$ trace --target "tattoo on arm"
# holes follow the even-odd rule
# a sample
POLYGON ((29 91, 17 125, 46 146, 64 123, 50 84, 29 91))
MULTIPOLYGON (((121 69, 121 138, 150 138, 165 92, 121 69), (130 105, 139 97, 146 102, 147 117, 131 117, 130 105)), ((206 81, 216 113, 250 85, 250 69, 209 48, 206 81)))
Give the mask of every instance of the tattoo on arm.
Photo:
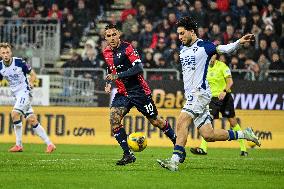
POLYGON ((119 125, 127 110, 125 107, 113 107, 112 109, 111 107, 110 118, 110 123, 112 126, 117 125, 119 125))

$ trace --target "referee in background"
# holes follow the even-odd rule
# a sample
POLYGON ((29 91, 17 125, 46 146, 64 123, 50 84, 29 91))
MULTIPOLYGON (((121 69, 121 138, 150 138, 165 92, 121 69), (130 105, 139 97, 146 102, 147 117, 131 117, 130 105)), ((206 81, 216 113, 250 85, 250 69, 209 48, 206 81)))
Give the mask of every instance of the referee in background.
MULTIPOLYGON (((211 116, 215 119, 219 119, 219 113, 221 113, 223 118, 227 118, 230 124, 231 129, 235 131, 241 130, 241 128, 237 121, 235 116, 234 101, 231 94, 231 88, 233 84, 233 81, 230 69, 225 63, 217 60, 217 55, 213 55, 208 68, 207 79, 209 83, 212 94, 212 98, 209 105, 210 111, 211 116)), ((207 155, 207 143, 202 137, 202 141, 200 147, 192 148, 190 150, 193 154, 200 155, 207 155)), ((249 156, 246 148, 244 139, 239 139, 240 146, 241 152, 240 156, 249 156)))

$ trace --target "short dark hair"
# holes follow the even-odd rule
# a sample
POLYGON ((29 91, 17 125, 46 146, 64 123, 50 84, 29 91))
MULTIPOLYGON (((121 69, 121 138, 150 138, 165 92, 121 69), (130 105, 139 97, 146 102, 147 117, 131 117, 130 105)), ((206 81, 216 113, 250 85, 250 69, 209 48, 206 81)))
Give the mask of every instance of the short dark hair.
POLYGON ((118 27, 114 24, 109 24, 105 26, 105 30, 112 29, 118 29, 118 27))
POLYGON ((192 17, 186 16, 187 17, 182 17, 176 24, 177 27, 183 27, 187 30, 194 30, 195 33, 197 33, 197 23, 192 17))

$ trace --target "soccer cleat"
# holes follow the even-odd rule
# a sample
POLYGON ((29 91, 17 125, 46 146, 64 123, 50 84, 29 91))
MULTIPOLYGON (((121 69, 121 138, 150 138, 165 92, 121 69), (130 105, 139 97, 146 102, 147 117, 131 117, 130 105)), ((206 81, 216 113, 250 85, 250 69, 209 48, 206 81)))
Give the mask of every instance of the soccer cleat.
POLYGON ((117 161, 116 165, 125 165, 130 163, 134 163, 136 160, 136 158, 133 153, 129 154, 125 154, 124 152, 122 159, 118 161, 117 161))
POLYGON ((207 155, 207 153, 201 148, 197 147, 195 148, 190 148, 191 153, 197 155, 207 155))
POLYGON ((171 161, 171 159, 162 160, 158 159, 157 160, 157 161, 160 165, 161 167, 167 169, 171 171, 177 171, 178 169, 178 163, 173 161, 171 161))
POLYGON ((17 145, 13 146, 13 147, 9 149, 9 152, 23 152, 23 147, 22 146, 18 146, 17 145))
POLYGON ((181 155, 184 157, 180 158, 179 162, 182 163, 185 161, 186 156, 186 152, 185 152, 181 155))
POLYGON ((244 156, 244 157, 248 156, 248 152, 244 151, 241 151, 241 152, 240 156, 244 156))
POLYGON ((246 140, 254 142, 256 145, 260 147, 261 145, 261 143, 257 136, 255 135, 252 129, 253 128, 247 128, 242 132, 244 133, 244 137, 246 140))
POLYGON ((56 150, 56 146, 53 144, 49 144, 46 149, 46 153, 51 153, 56 150))

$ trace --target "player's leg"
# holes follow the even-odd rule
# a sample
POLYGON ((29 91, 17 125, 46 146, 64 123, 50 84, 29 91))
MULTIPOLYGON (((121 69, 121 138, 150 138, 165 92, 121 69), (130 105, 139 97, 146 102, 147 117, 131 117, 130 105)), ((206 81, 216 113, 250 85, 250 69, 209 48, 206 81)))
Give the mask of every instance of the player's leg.
POLYGON ((176 141, 176 135, 174 131, 168 121, 163 119, 159 116, 155 117, 157 118, 151 118, 147 117, 150 122, 153 126, 157 127, 162 130, 165 135, 171 140, 174 145, 175 145, 176 141))
MULTIPOLYGON (((210 102, 209 105, 209 109, 211 117, 213 117, 213 119, 219 119, 219 115, 220 109, 223 103, 217 98, 219 97, 213 97, 210 102)), ((198 155, 207 155, 207 151, 208 143, 203 139, 205 138, 201 137, 201 143, 200 147, 192 148, 190 148, 191 153, 198 155)))
MULTIPOLYGON (((176 144, 174 147, 173 153, 171 158, 170 159, 162 160, 158 159, 157 161, 161 166, 162 167, 172 171, 174 171, 178 170, 178 164, 183 162, 186 156, 185 147, 185 146, 187 142, 188 132, 189 134, 188 128, 192 121, 198 117, 198 114, 204 110, 200 110, 200 107, 198 107, 198 95, 191 95, 187 100, 179 116, 177 121, 176 132, 177 137, 176 144)), ((207 103, 208 105, 209 101, 209 99, 207 103)))
MULTIPOLYGON (((225 98, 224 101, 223 107, 221 112, 223 117, 229 118, 228 119, 228 120, 233 131, 241 131, 241 128, 237 121, 235 116, 234 101, 230 93, 228 93, 225 98)), ((239 139, 238 141, 240 145, 241 152, 241 156, 246 156, 248 155, 247 150, 245 144, 245 140, 243 139, 239 139)))
POLYGON ((177 171, 178 169, 178 164, 184 161, 184 159, 186 155, 185 150, 185 146, 187 142, 188 132, 188 128, 192 121, 192 117, 187 113, 185 112, 181 112, 178 118, 177 123, 176 133, 177 135, 176 145, 174 147, 173 154, 171 158, 172 159, 161 160, 157 160, 160 165, 164 168, 168 169, 172 171, 177 171))
MULTIPOLYGON (((241 131, 241 128, 236 119, 236 117, 232 117, 234 118, 228 118, 228 120, 232 129, 234 130, 232 131, 241 131)), ((248 156, 248 153, 246 148, 245 141, 244 139, 239 139, 238 141, 240 145, 241 153, 240 155, 243 156, 248 156)))
POLYGON ((44 141, 47 146, 46 151, 46 153, 50 153, 54 151, 56 148, 56 147, 51 141, 48 136, 46 132, 38 120, 36 116, 33 112, 32 108, 31 106, 26 114, 26 119, 28 122, 32 127, 34 132, 44 141))
MULTIPOLYGON (((253 142, 259 146, 261 145, 260 142, 253 132, 251 128, 248 128, 243 131, 238 131, 219 129, 213 129, 211 124, 209 121, 208 123, 202 124, 198 126, 199 132, 204 139, 208 142, 223 141, 229 140, 230 141, 232 140, 245 139, 253 142)), ((201 120, 197 119, 194 120, 196 125, 198 124, 195 122, 202 122, 200 121, 204 118, 201 118, 201 120)), ((208 115, 209 117, 209 113, 208 111, 208 115)), ((206 114, 202 115, 205 116, 205 115, 206 114)))
POLYGON ((16 138, 16 145, 9 149, 10 152, 21 152, 23 151, 22 138, 22 122, 21 117, 22 111, 20 110, 18 110, 14 108, 12 112, 11 113, 12 121, 13 119, 14 130, 16 138))
POLYGON ((135 97, 130 100, 137 109, 140 112, 145 116, 146 116, 153 126, 157 127, 162 130, 167 137, 175 144, 176 140, 176 136, 174 132, 174 131, 170 125, 167 120, 165 120, 158 116, 158 112, 156 107, 152 99, 151 95, 146 96, 146 95, 141 94, 141 95, 135 97))
POLYGON ((123 151, 123 156, 121 160, 117 161, 116 165, 126 165, 126 164, 135 162, 136 159, 129 147, 127 141, 127 135, 125 130, 122 124, 121 125, 121 121, 123 118, 129 111, 131 107, 131 104, 127 97, 118 94, 117 93, 112 102, 112 106, 110 110, 110 123, 115 138, 121 147, 123 151))
POLYGON ((162 130, 167 137, 171 140, 174 145, 175 145, 176 141, 176 136, 174 131, 168 121, 163 119, 159 116, 158 117, 158 112, 156 107, 151 97, 152 96, 147 96, 141 95, 140 97, 132 99, 132 103, 134 104, 138 111, 142 113, 143 115, 147 117, 147 118, 154 127, 157 127, 162 130))
POLYGON ((16 102, 13 108, 11 115, 13 121, 15 134, 16 138, 16 145, 9 149, 10 152, 19 152, 23 151, 22 140, 22 123, 21 116, 24 115, 25 115, 26 108, 29 103, 29 95, 28 93, 24 91, 21 91, 16 94, 16 102))

